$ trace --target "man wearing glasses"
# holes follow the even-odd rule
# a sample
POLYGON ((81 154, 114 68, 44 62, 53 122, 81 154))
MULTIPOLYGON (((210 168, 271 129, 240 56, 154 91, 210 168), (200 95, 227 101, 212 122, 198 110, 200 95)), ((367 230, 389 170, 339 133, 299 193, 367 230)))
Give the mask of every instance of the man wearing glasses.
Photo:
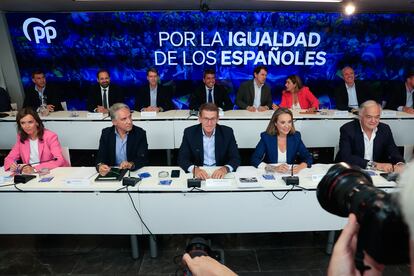
POLYGON ((345 124, 340 128, 340 132, 339 151, 336 157, 336 162, 346 162, 353 165, 357 165, 362 168, 375 169, 387 172, 400 172, 403 168, 404 164, 404 160, 399 151, 394 141, 390 127, 384 123, 380 123, 381 106, 374 101, 370 100, 363 103, 360 108, 359 115, 359 119, 345 124))
POLYGON ((200 106, 199 115, 199 120, 200 124, 186 128, 184 134, 178 157, 178 164, 184 171, 193 172, 196 178, 202 179, 213 178, 223 178, 229 172, 235 171, 240 164, 240 157, 233 131, 230 127, 224 126, 217 124, 219 117, 219 109, 215 104, 207 103, 200 106), (219 167, 210 176, 201 166, 205 167, 210 166, 219 167))

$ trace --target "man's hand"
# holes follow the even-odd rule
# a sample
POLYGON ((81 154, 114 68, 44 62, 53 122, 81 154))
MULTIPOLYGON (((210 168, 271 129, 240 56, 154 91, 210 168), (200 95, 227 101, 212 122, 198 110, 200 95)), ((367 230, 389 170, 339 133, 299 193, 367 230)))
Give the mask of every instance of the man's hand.
POLYGON ((376 165, 375 169, 386 172, 389 173, 387 172, 391 172, 393 171, 393 167, 392 164, 388 163, 376 163, 376 165))
POLYGON ((126 161, 122 161, 120 165, 119 164, 120 169, 131 169, 133 167, 134 163, 126 161))
POLYGON ((256 112, 256 108, 253 106, 249 106, 245 109, 248 111, 252 112, 256 112))
POLYGON ((395 165, 394 166, 394 172, 398 173, 402 173, 405 167, 405 164, 403 163, 399 163, 395 165))
POLYGON ((48 105, 47 106, 48 111, 49 109, 49 112, 53 112, 55 107, 56 106, 50 104, 48 105))
POLYGON ((209 256, 203 256, 192 258, 187 252, 183 257, 184 264, 188 267, 191 272, 193 276, 234 276, 238 274, 236 274, 228 268, 209 256))
POLYGON ((216 179, 222 179, 227 173, 227 167, 224 166, 214 171, 211 177, 211 178, 216 179))
POLYGON ((96 109, 96 112, 101 113, 108 113, 108 109, 107 109, 102 106, 98 105, 96 109))
POLYGON ((152 111, 159 112, 160 110, 160 108, 155 106, 149 106, 145 108, 143 108, 143 111, 152 112, 152 111))
POLYGON ((404 106, 402 110, 402 111, 410 114, 414 114, 414 109, 413 108, 404 106))
POLYGON ((195 179, 196 178, 204 180, 208 178, 209 178, 209 177, 208 173, 204 170, 198 167, 197 166, 194 170, 195 179))
POLYGON ((273 103, 272 105, 272 109, 275 110, 279 109, 279 106, 273 103))
POLYGON ((108 165, 104 164, 100 164, 98 168, 98 171, 101 176, 103 176, 107 175, 110 170, 110 167, 108 165))
POLYGON ((263 112, 269 110, 268 106, 259 106, 258 109, 259 112, 263 112))

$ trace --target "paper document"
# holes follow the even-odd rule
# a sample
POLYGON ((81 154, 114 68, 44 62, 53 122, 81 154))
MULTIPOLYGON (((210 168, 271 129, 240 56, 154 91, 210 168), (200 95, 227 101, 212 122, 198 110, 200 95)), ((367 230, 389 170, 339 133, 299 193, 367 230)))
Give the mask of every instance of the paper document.
POLYGON ((96 169, 93 167, 76 167, 78 168, 73 168, 73 172, 70 177, 68 177, 63 180, 65 184, 72 185, 89 185, 91 180, 89 179, 93 176, 97 174, 96 169))
POLYGON ((206 187, 231 187, 233 182, 233 179, 206 179, 205 184, 206 187))

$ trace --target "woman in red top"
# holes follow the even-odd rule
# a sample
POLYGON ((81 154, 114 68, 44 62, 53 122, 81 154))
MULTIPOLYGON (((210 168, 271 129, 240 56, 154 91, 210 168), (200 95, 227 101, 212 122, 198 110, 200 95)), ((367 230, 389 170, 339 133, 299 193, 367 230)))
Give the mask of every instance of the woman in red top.
MULTIPOLYGON (((292 75, 287 78, 285 85, 286 89, 282 93, 282 98, 281 102, 279 106, 281 107, 293 109, 305 109, 308 111, 316 111, 320 105, 318 100, 309 89, 308 87, 303 85, 301 80, 299 76, 295 75, 292 75)), ((277 105, 273 105, 273 109, 277 109, 277 105)))

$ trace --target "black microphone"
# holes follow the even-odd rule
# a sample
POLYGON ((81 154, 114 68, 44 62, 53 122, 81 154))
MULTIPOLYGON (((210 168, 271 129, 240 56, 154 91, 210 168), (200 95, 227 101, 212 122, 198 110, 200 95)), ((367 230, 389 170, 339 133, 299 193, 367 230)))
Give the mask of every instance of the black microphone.
POLYGON ((291 168, 291 176, 286 176, 282 177, 282 179, 286 184, 287 185, 299 185, 299 177, 297 176, 293 176, 293 169, 294 165, 292 163, 291 168))
POLYGON ((139 182, 141 181, 141 178, 137 177, 131 177, 130 175, 131 171, 132 170, 128 169, 128 177, 124 177, 122 180, 122 185, 125 186, 134 186, 139 182))
POLYGON ((55 161, 59 158, 55 157, 54 158, 47 160, 35 162, 27 164, 25 165, 31 165, 29 166, 34 165, 40 164, 51 161, 55 161))
POLYGON ((195 165, 194 164, 193 171, 193 177, 189 179, 187 179, 187 187, 190 188, 200 188, 201 186, 201 180, 196 178, 195 175, 195 170, 197 166, 195 165))

